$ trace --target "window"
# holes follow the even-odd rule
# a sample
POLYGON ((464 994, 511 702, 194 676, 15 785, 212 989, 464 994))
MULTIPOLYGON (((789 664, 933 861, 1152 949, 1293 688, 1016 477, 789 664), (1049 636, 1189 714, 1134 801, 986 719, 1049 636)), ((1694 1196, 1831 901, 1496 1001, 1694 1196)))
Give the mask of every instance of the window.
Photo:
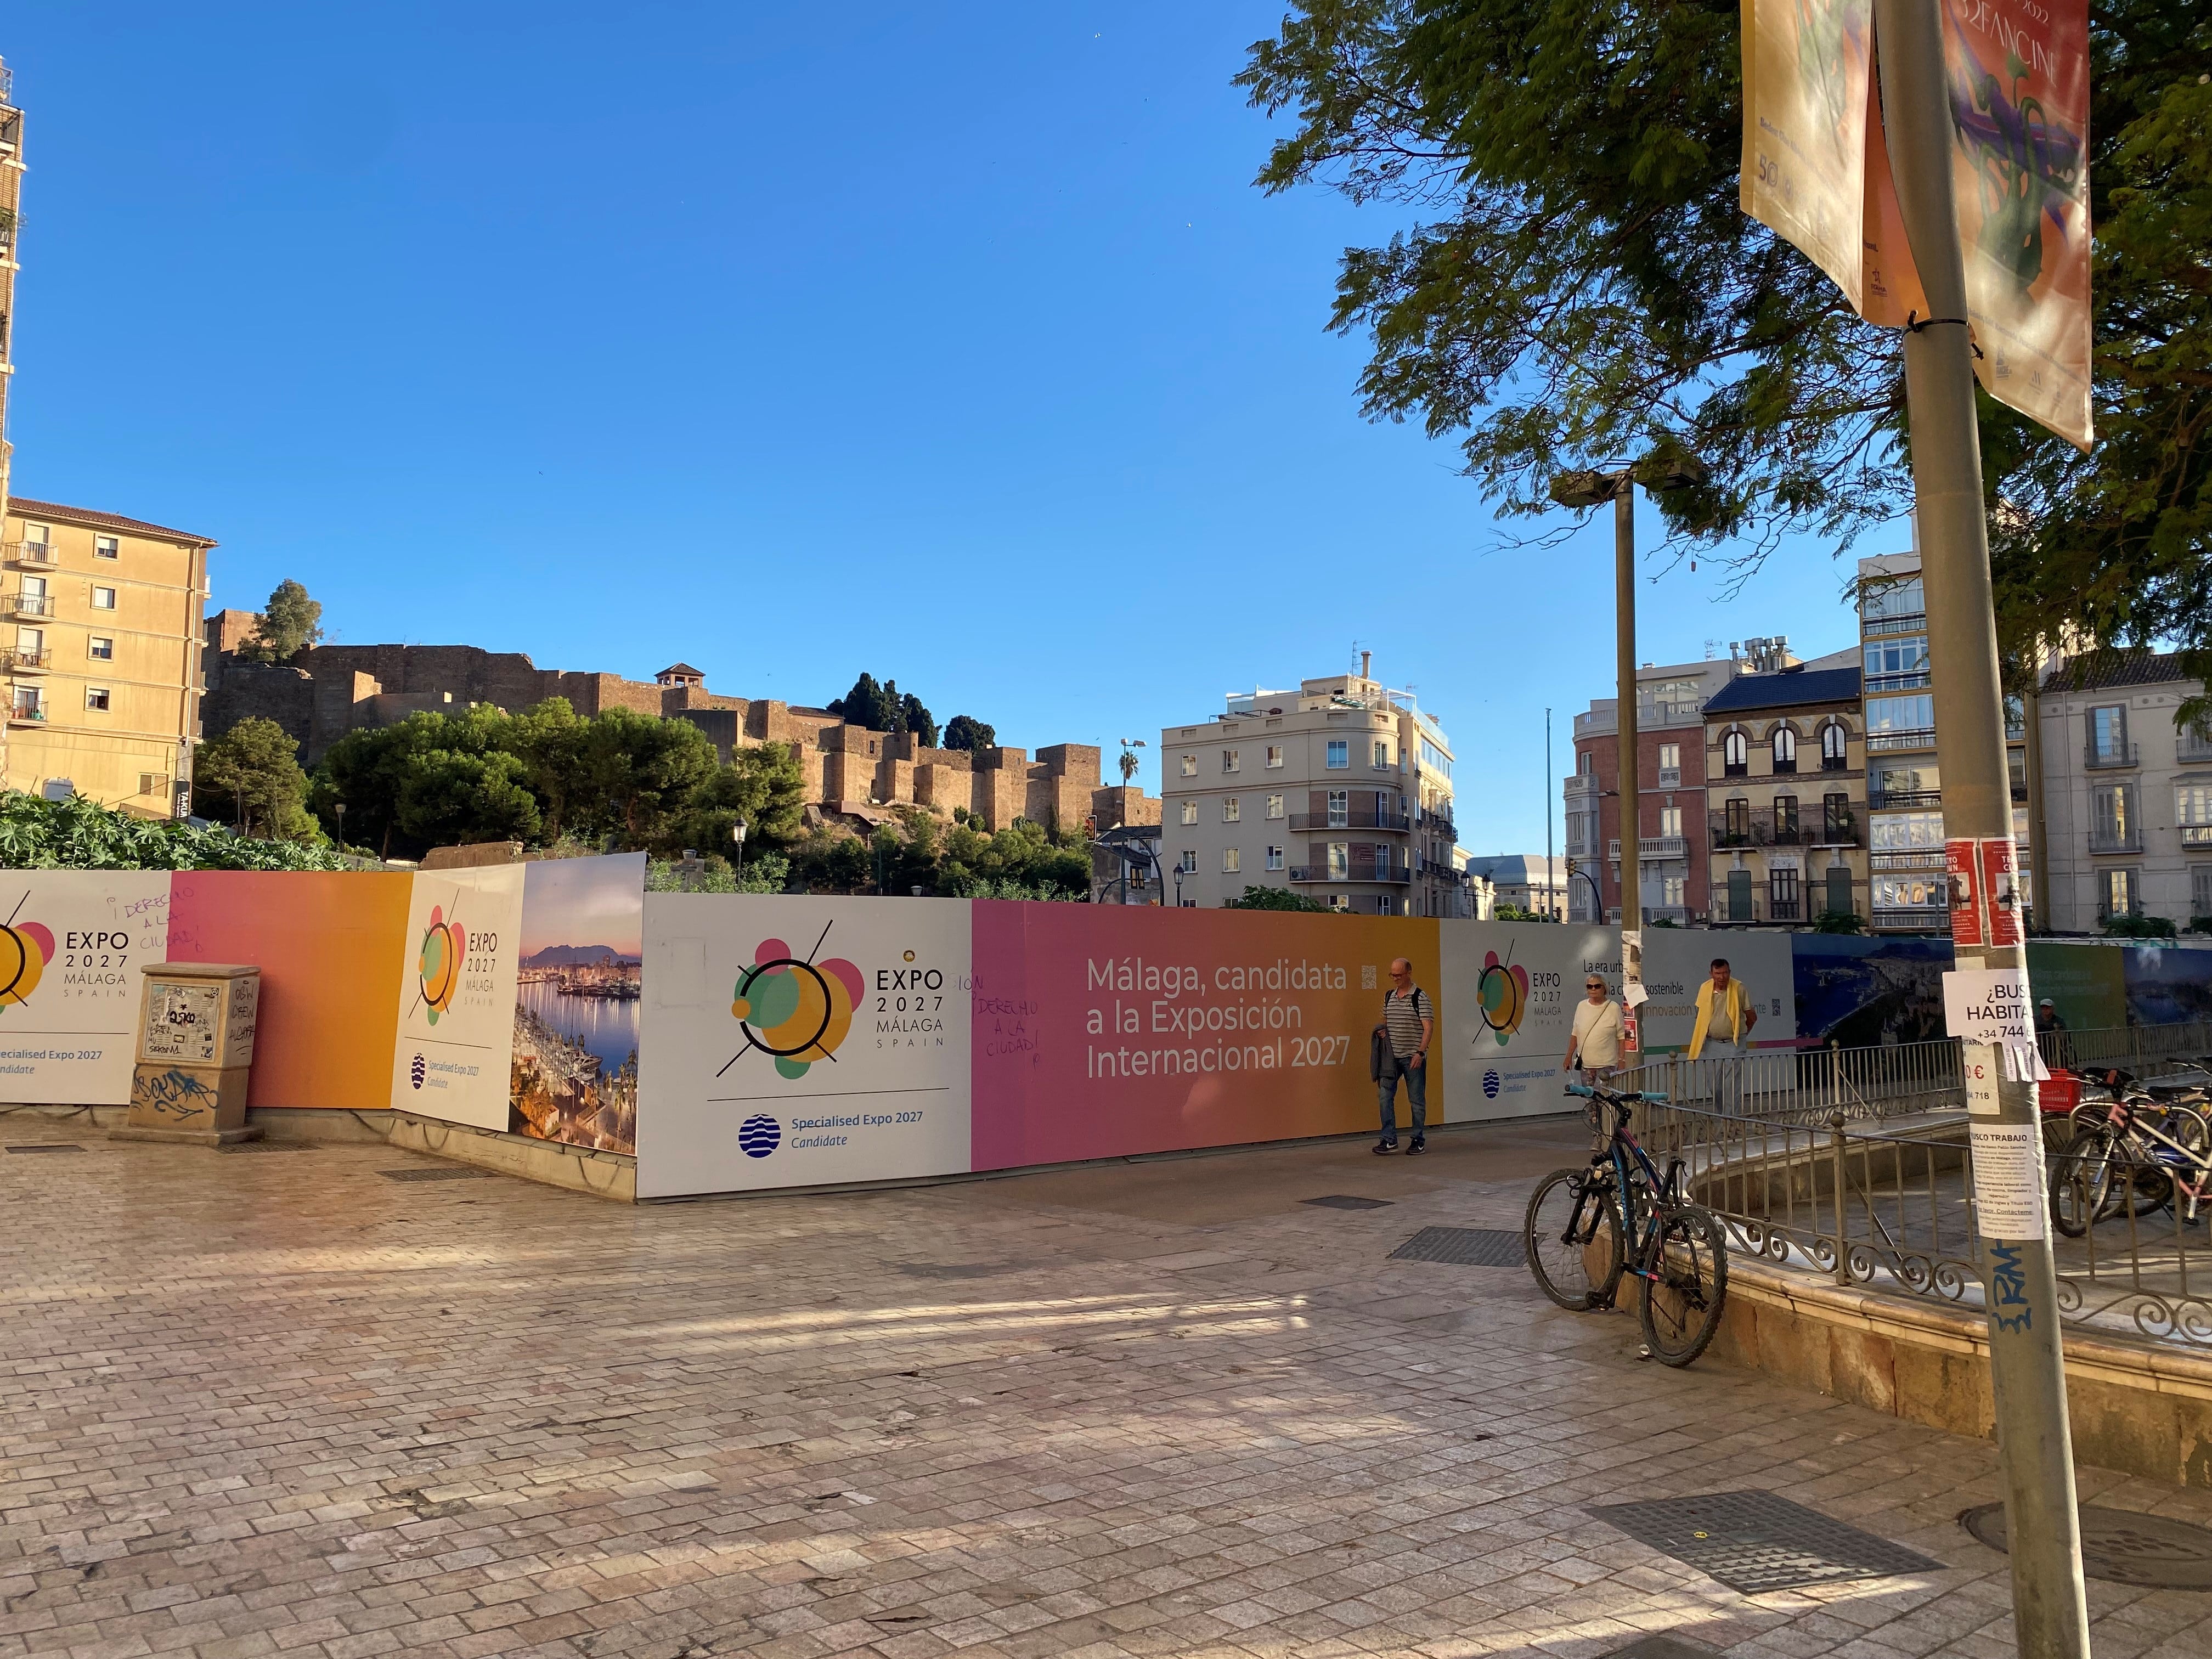
POLYGON ((1224 799, 1222 804, 1222 822, 1226 823, 1237 823, 1241 821, 1241 797, 1231 796, 1224 799))
POLYGON ((1680 748, 1678 743, 1668 743, 1658 745, 1659 784, 1663 787, 1679 785, 1680 778, 1680 748))
POLYGON ((1799 825, 1798 799, 1793 795, 1778 795, 1772 799, 1774 839, 1778 845, 1793 844, 1798 838, 1799 825))
POLYGON ((1869 843, 1875 850, 1939 850, 1944 848, 1942 817, 1940 811, 1918 811, 1881 815, 1873 819, 1869 843))
POLYGON ((1181 821, 1183 825, 1195 825, 1198 822, 1198 803, 1192 799, 1187 799, 1181 803, 1181 821))
POLYGON ((1703 707, 1704 684, 1701 678, 1640 683, 1638 689, 1638 709, 1661 720, 1697 714, 1703 707))
POLYGON ((1187 753, 1181 757, 1181 775, 1186 777, 1194 777, 1197 775, 1198 764, 1195 754, 1187 753))
POLYGON ((1683 834, 1681 809, 1675 805, 1666 805, 1660 809, 1660 835, 1663 837, 1679 837, 1683 834))
POLYGON ((1375 769, 1389 769, 1390 766, 1390 746, 1387 740, 1376 739, 1372 744, 1372 763, 1375 769))
POLYGON ((1866 690, 1900 690, 1929 685, 1929 664, 1927 639, 1923 636, 1904 636, 1867 642, 1863 654, 1866 690))
POLYGON ((20 685, 15 688, 11 707, 12 717, 20 720, 41 720, 45 718, 41 689, 20 685))
POLYGON ((142 773, 139 777, 138 793, 142 795, 163 796, 167 794, 168 781, 165 775, 155 773, 142 773))
POLYGON ((1786 725, 1777 727, 1771 737, 1773 770, 1776 774, 1791 774, 1796 770, 1797 735, 1793 728, 1786 725))
POLYGON ((1266 817, 1270 819, 1284 819, 1285 797, 1281 793, 1269 793, 1266 799, 1266 817))
POLYGON ((1741 731, 1729 731, 1723 738, 1723 748, 1724 776, 1745 776, 1747 772, 1747 738, 1741 731))
POLYGON ((1326 767, 1332 769, 1349 768, 1348 739, 1329 739, 1326 746, 1326 767))
POLYGON ((88 643, 88 656, 94 660, 113 660, 113 639, 110 636, 90 636, 88 643))
POLYGON ((1595 814, 1571 811, 1566 815, 1565 823, 1566 839, 1570 853, 1595 854, 1595 814))
POLYGON ((27 523, 24 527, 24 538, 27 544, 34 547, 44 548, 51 545, 51 532, 48 525, 27 523))
POLYGON ((1904 580, 1871 582, 1863 590, 1862 616, 1869 619, 1914 617, 1924 614, 1924 599, 1922 580, 1917 574, 1904 580))
POLYGON ((1222 857, 1222 871, 1226 873, 1237 873, 1241 872, 1241 852, 1236 848, 1224 849, 1222 857))
POLYGON ((107 711, 111 705, 111 693, 109 688, 88 686, 85 692, 85 706, 88 710, 107 711))
POLYGON ((1275 744, 1266 747, 1266 767, 1271 769, 1280 769, 1285 764, 1284 745, 1275 744))
POLYGON ((117 537, 107 535, 95 535, 94 547, 95 559, 116 560, 119 556, 119 544, 117 537))
POLYGON ((1877 873, 1870 880, 1870 903, 1876 911, 1920 908, 1945 909, 1948 902, 1948 884, 1944 877, 1933 873, 1899 876, 1877 873))
POLYGON ((1331 842, 1327 845, 1327 870, 1329 879, 1340 881, 1347 878, 1350 864, 1350 843, 1344 842, 1331 842))
POLYGON ((2100 914, 2108 916, 2132 915, 2139 913, 2139 882, 2137 871, 2112 868, 2100 872, 2100 914))
POLYGON ((1822 729, 1820 736, 1822 769, 1826 770, 1841 770, 1846 769, 1848 757, 1848 730, 1841 722, 1831 722, 1822 729))
POLYGON ((18 626, 15 647, 19 661, 26 659, 34 662, 42 659, 44 653, 44 635, 42 629, 35 627, 18 626))
POLYGON ((1835 866, 1826 871, 1824 908, 1843 916, 1854 914, 1851 872, 1847 866, 1835 866))
POLYGON ((2097 787, 2092 790, 2091 850, 2133 850, 2139 843, 2139 824, 2134 810, 2132 785, 2120 784, 2097 787))
POLYGON ((2176 820, 2184 846, 2212 846, 2212 785, 2186 785, 2176 787, 2176 820))
POLYGON ((1197 866, 1197 851, 1194 848, 1184 850, 1181 855, 1179 867, 1187 873, 1195 872, 1197 866))
POLYGON ((1770 874, 1770 921, 1797 921, 1800 903, 1799 872, 1792 868, 1773 870, 1770 874))
POLYGON ((112 611, 116 610, 116 590, 111 586, 94 586, 92 589, 91 600, 93 609, 112 611))
POLYGON ((1328 827, 1348 827, 1348 791, 1338 790, 1328 793, 1327 819, 1328 827))
POLYGON ((1741 844, 1748 841, 1750 834, 1750 803, 1747 798, 1738 797, 1727 799, 1724 804, 1723 830, 1724 838, 1729 843, 1741 844))
POLYGON ((1222 773, 1226 774, 1234 774, 1241 770, 1241 751, 1234 749, 1222 750, 1222 773))
POLYGON ((1658 882, 1661 905, 1669 908, 1679 908, 1685 907, 1686 879, 1683 875, 1662 875, 1658 882))
POLYGON ((1823 797, 1823 840, 1829 844, 1850 844, 1854 839, 1854 823, 1848 793, 1831 793, 1823 797))
POLYGON ((2124 706, 2093 708, 2087 714, 2089 765, 2124 765, 2128 761, 2127 710, 2124 706))
POLYGON ((1576 759, 1577 775, 1588 776, 1592 775, 1594 769, 1592 754, 1587 750, 1577 750, 1576 759))
POLYGON ((1727 872, 1727 921, 1746 922, 1755 920, 1752 894, 1752 872, 1745 869, 1736 869, 1727 872))
POLYGON ((1868 731, 1871 736, 1930 732, 1934 726, 1932 695, 1869 698, 1866 704, 1868 731))
POLYGON ((2192 917, 2212 917, 2212 866, 2196 866, 2191 867, 2192 917))
POLYGON ((1279 846, 1270 846, 1266 848, 1265 868, 1270 872, 1281 872, 1285 867, 1285 849, 1279 846))
POLYGON ((1451 777, 1452 762, 1441 749, 1425 737, 1420 739, 1419 756, 1422 766, 1446 779, 1451 777))

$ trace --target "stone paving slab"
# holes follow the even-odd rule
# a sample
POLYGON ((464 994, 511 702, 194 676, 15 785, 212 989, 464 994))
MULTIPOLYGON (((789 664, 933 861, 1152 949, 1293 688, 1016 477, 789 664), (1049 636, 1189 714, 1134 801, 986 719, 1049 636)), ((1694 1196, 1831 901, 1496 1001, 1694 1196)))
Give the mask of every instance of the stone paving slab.
MULTIPOLYGON (((376 1175, 416 1160, 378 1146, 326 1146, 277 1158, 83 1139, 82 1157, 0 1157, 0 1655, 655 1656, 1599 1656, 1659 1633, 1758 1659, 1996 1659, 2012 1651, 2005 1562, 1957 1527, 1959 1511, 1996 1497, 1993 1449, 1738 1372, 1639 1364, 1632 1320, 1556 1310, 1519 1270, 1388 1260, 1421 1226, 1515 1227, 1533 1174, 1573 1157, 1580 1127, 1439 1133, 1419 1164, 1335 1144, 861 1194, 629 1207, 514 1182, 393 1183, 376 1175), (1941 1572, 1746 1597, 1624 1537, 1590 1506, 1744 1487, 1771 1490, 1946 1564, 1941 1572), (1394 1199, 1389 1209, 1345 1212, 1301 1201, 1333 1192, 1394 1199)), ((2091 1586, 2100 1659, 2200 1659, 2212 1650, 2212 1595, 2091 1586)), ((2084 1470, 2087 1498, 2212 1522, 2209 1497, 2084 1470)), ((11 1139, 74 1139, 69 1127, 15 1116, 11 1139)))

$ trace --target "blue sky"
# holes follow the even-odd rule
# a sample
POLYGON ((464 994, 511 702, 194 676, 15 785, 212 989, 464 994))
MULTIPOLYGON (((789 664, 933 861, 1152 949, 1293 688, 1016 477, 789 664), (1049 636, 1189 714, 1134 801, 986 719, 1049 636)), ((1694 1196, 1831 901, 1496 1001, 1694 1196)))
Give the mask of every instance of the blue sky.
MULTIPOLYGON (((1612 658, 1608 526, 1542 554, 1506 546, 1450 447, 1359 417, 1353 390, 1364 346, 1322 331, 1339 252, 1399 222, 1315 189, 1268 198, 1249 186, 1272 130, 1228 82, 1282 3, 746 6, 70 4, 27 0, 0 37, 28 124, 12 440, 18 491, 180 526, 216 538, 214 604, 257 608, 281 578, 305 580, 345 641, 467 642, 529 653, 540 665, 645 676, 680 657, 725 693, 820 703, 866 669, 1024 747, 1141 736, 1218 710, 1223 692, 1340 671, 1363 644, 1388 682, 1414 686, 1455 738, 1463 842, 1478 852, 1541 850, 1546 704, 1564 768, 1571 713, 1605 690, 1612 658)), ((1697 659, 1709 640, 1782 632, 1808 655, 1852 639, 1826 548, 1796 545, 1728 604, 1711 562, 1643 588, 1641 656, 1697 659)))

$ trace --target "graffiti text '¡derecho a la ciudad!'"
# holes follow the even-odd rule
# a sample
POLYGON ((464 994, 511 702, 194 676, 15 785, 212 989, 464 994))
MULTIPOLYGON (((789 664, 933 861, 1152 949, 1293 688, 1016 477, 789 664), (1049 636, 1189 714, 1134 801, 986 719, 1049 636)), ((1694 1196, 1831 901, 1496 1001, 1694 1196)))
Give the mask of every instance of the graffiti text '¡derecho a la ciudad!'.
POLYGON ((1086 1076, 1092 1079, 1164 1076, 1343 1065, 1351 1041, 1344 1035, 1304 1036, 1304 1009, 1285 993, 1342 991, 1349 981, 1342 965, 1278 958, 1266 964, 1216 965, 1209 975, 1189 964, 1163 964, 1133 957, 1087 961, 1087 989, 1130 993, 1142 1000, 1091 1008, 1086 1028, 1089 1036, 1184 1037, 1191 1046, 1137 1048, 1086 1046, 1086 1076), (1206 1042, 1209 1036, 1249 1032, 1266 1040, 1241 1044, 1206 1042))

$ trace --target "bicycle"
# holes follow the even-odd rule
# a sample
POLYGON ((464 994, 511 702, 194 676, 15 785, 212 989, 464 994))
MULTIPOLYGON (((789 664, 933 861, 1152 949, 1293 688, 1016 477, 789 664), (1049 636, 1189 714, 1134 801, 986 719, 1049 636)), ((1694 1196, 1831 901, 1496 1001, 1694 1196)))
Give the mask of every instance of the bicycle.
POLYGON ((1528 1202, 1523 1233, 1528 1261, 1540 1288, 1554 1303, 1574 1312, 1611 1307, 1624 1273, 1643 1280, 1639 1316, 1650 1354, 1671 1366, 1686 1366, 1705 1352, 1717 1333, 1727 1296, 1726 1232, 1717 1216, 1682 1196, 1683 1163, 1674 1158, 1662 1176, 1627 1127, 1637 1103, 1665 1103, 1665 1096, 1645 1092, 1619 1092, 1592 1085, 1569 1085, 1569 1094, 1589 1099, 1588 1118, 1607 1136, 1585 1168, 1558 1170, 1540 1181, 1528 1202), (1624 1240, 1635 1240, 1632 1266, 1624 1240))
POLYGON ((2048 1182, 2051 1224, 2065 1237, 2081 1237, 2095 1224, 2125 1212, 2139 1218, 2171 1204, 2183 1224, 2197 1222, 2212 1197, 2212 1125, 2193 1099, 2159 1100, 2147 1087, 2124 1073, 2113 1071, 2101 1079, 2108 1091, 2103 1098, 2085 1098, 2070 1114, 2075 1131, 2052 1164, 2048 1182))

